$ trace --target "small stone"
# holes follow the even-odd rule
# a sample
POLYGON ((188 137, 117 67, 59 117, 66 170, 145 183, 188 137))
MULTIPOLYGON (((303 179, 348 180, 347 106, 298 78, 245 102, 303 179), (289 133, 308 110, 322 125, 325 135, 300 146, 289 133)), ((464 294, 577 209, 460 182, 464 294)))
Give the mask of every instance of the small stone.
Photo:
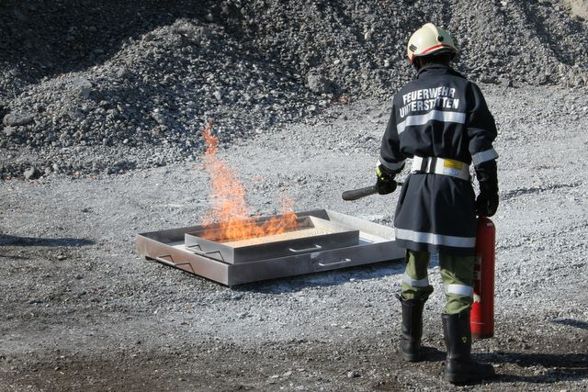
POLYGON ((505 87, 512 87, 513 85, 512 80, 508 78, 504 77, 498 80, 501 85, 505 87))
POLYGON ((22 113, 10 113, 4 116, 3 121, 4 126, 23 126, 32 123, 34 118, 32 114, 24 112, 22 113))
POLYGON ((67 256, 63 255, 58 255, 57 258, 57 260, 61 261, 67 259, 67 256))
POLYGON ((357 378, 361 376, 359 372, 355 370, 347 372, 347 377, 350 378, 357 378))
POLYGON ((164 116, 159 110, 160 109, 154 109, 152 113, 151 112, 151 116, 158 124, 162 125, 165 125, 166 120, 164 116))
POLYGON ((39 178, 41 174, 39 170, 37 168, 33 167, 30 168, 24 171, 23 175, 26 180, 33 180, 39 178))
POLYGON ((323 93, 329 93, 333 92, 334 88, 333 83, 324 77, 317 71, 310 71, 306 76, 306 83, 309 89, 313 92, 318 94, 323 93))
POLYGON ((92 90, 92 83, 88 80, 84 78, 77 78, 73 80, 72 79, 72 83, 73 89, 80 97, 85 99, 89 98, 90 94, 92 90))

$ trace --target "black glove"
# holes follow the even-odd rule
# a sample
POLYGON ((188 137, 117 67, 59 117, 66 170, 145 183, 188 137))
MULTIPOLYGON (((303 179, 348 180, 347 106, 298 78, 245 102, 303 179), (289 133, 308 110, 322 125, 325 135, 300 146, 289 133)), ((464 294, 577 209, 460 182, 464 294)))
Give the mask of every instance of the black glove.
POLYGON ((480 183, 480 193, 476 200, 476 212, 478 216, 483 217, 490 217, 494 215, 498 207, 499 203, 499 199, 498 192, 490 190, 487 183, 480 183))
POLYGON ((497 173, 497 168, 495 159, 484 163, 475 168, 480 188, 480 193, 475 201, 477 215, 481 217, 490 217, 495 214, 499 204, 497 173))
POLYGON ((397 184, 394 180, 395 174, 381 164, 377 166, 376 171, 377 180, 376 184, 376 188, 379 194, 382 195, 389 194, 395 191, 397 184))

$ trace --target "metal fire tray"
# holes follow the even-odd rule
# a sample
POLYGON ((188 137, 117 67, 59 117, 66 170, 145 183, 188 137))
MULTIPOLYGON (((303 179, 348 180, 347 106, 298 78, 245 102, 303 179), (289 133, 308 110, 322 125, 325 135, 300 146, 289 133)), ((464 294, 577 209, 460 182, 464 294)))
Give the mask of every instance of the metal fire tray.
POLYGON ((136 239, 137 252, 143 256, 229 286, 277 278, 293 276, 393 260, 401 260, 405 253, 395 245, 394 232, 392 228, 329 210, 314 210, 296 213, 300 221, 296 230, 278 235, 229 242, 205 240, 198 235, 203 233, 203 226, 194 226, 139 234, 136 239))
MULTIPOLYGON (((198 254, 220 261, 232 264, 236 263, 263 260, 316 251, 321 251, 356 245, 359 243, 359 231, 342 226, 330 221, 312 216, 298 216, 297 230, 291 230, 281 234, 245 239, 237 241, 215 241, 203 238, 204 228, 185 234, 185 247, 198 254)), ((267 221, 269 216, 255 220, 259 223, 267 221)), ((214 227, 207 232, 212 233, 214 238, 217 231, 214 227)))

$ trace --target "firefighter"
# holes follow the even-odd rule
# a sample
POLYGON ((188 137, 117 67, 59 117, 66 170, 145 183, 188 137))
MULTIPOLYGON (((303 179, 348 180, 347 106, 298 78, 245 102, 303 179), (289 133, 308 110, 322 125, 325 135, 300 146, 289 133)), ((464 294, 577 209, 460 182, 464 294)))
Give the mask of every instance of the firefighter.
POLYGON ((474 382, 494 376, 493 365, 477 363, 471 357, 471 337, 469 314, 472 302, 475 256, 476 216, 493 216, 498 206, 497 166, 495 160, 498 156, 492 145, 497 133, 494 119, 478 86, 449 66, 458 51, 450 33, 427 22, 410 37, 407 50, 409 62, 416 68, 416 79, 403 86, 394 97, 391 116, 383 137, 378 165, 376 170, 378 194, 392 193, 396 189, 395 176, 404 168, 406 158, 412 158, 411 171, 400 193, 394 221, 397 244, 406 250, 406 269, 402 278, 400 298, 402 310, 402 322, 400 348, 402 356, 409 361, 418 361, 421 357, 422 313, 425 302, 433 290, 427 275, 427 268, 432 254, 437 254, 446 297, 446 302, 442 316, 447 355, 445 376, 449 382, 457 384, 474 382), (480 190, 476 199, 469 168, 473 164, 480 190))

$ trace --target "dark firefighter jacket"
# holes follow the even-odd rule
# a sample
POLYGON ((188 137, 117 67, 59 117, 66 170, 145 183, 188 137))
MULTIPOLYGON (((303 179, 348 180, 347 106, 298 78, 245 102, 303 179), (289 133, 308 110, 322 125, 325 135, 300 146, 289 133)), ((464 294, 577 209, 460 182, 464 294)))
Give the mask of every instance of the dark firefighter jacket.
MULTIPOLYGON (((418 157, 435 157, 457 160, 469 165, 473 162, 475 166, 499 157, 491 145, 497 134, 495 123, 479 87, 451 68, 441 65, 428 65, 419 70, 416 79, 404 86, 394 97, 391 117, 383 137, 380 155, 380 163, 396 174, 402 170, 406 158, 418 157)), ((476 229, 475 196, 471 181, 445 175, 413 172, 407 178, 400 194, 394 221, 397 245, 412 250, 438 251, 460 255, 474 254, 476 229)))

